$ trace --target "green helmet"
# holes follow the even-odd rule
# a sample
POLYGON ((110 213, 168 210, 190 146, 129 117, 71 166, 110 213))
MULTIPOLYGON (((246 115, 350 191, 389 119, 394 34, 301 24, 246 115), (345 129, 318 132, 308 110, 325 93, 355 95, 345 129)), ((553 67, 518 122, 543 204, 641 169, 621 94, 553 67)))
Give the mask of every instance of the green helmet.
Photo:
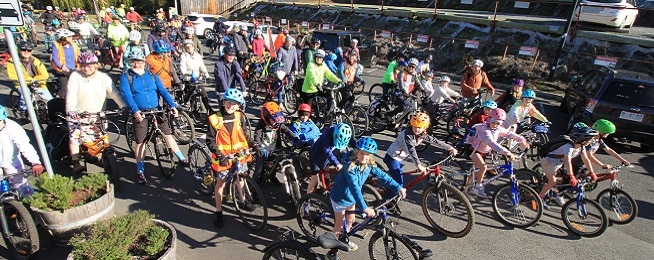
POLYGON ((605 119, 600 119, 596 121, 595 121, 592 127, 594 129, 603 134, 611 134, 615 133, 616 129, 615 125, 610 121, 605 119))

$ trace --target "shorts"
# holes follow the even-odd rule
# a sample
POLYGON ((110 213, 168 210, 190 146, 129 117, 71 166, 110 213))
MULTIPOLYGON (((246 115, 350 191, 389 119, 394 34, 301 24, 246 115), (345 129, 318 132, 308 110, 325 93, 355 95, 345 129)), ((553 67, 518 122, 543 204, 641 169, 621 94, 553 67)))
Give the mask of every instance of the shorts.
POLYGON ((84 142, 95 141, 96 139, 96 129, 94 129, 96 126, 92 124, 95 123, 98 118, 94 116, 90 117, 81 118, 78 120, 69 120, 68 122, 70 143, 76 145, 80 145, 84 142))
MULTIPOLYGON (((136 139, 136 143, 139 144, 143 143, 145 141, 148 131, 149 127, 148 123, 149 121, 147 118, 136 124, 136 120, 133 120, 134 126, 134 132, 136 139)), ((160 117, 158 122, 159 127, 165 135, 171 135, 172 133, 169 123, 170 119, 168 113, 164 113, 162 117, 160 117)))
POLYGON ((555 175, 559 168, 563 167, 563 164, 555 164, 546 159, 548 158, 546 157, 542 159, 541 158, 540 162, 543 173, 550 173, 554 175, 555 175))
MULTIPOLYGON (((229 171, 231 170, 223 170, 225 171, 215 172, 214 170, 214 177, 217 179, 226 180, 229 176, 229 171)), ((248 170, 248 164, 246 163, 241 163, 241 167, 242 167, 241 173, 249 171, 248 170)))
POLYGON ((353 205, 347 206, 343 206, 333 201, 334 200, 330 198, 331 204, 332 204, 332 208, 334 212, 343 212, 347 210, 350 206, 352 206, 353 205))

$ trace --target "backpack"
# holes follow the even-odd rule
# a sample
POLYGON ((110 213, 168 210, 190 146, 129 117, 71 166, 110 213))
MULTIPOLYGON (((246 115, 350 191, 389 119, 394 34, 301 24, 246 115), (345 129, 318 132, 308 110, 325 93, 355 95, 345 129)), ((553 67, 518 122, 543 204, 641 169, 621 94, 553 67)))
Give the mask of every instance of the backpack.
POLYGON ((469 129, 469 130, 465 138, 465 143, 471 145, 475 150, 481 141, 479 137, 479 133, 484 130, 481 129, 484 125, 484 123, 479 123, 474 125, 469 129))
MULTIPOLYGON (((537 151, 538 156, 542 158, 546 157, 553 151, 566 144, 571 143, 569 144, 574 144, 574 143, 570 138, 568 135, 561 135, 552 139, 544 145, 538 146, 537 151)), ((562 158, 562 155, 561 157, 557 156, 551 156, 549 157, 556 158, 562 158)))

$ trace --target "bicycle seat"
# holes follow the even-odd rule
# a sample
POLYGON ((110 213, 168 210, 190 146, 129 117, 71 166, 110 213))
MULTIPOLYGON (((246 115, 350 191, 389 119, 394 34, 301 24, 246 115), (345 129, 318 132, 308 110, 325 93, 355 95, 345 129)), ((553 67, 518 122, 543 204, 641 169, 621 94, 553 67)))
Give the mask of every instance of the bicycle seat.
POLYGON ((336 237, 334 233, 327 231, 329 232, 326 232, 322 235, 318 237, 318 241, 321 247, 325 249, 337 249, 342 251, 349 252, 350 248, 347 244, 342 242, 336 237))

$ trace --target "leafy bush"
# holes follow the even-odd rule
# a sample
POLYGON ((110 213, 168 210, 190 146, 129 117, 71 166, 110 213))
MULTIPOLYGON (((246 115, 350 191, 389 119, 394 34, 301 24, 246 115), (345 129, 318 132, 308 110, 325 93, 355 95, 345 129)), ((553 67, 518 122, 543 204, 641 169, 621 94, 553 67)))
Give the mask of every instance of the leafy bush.
POLYGON ((67 177, 55 174, 51 179, 48 175, 42 175, 36 182, 37 191, 32 195, 23 201, 33 207, 44 210, 64 210, 78 206, 93 200, 103 195, 106 187, 107 177, 104 173, 93 173, 84 176, 76 181, 71 177, 67 177), (71 205, 75 192, 85 192, 89 197, 72 205, 71 205))

